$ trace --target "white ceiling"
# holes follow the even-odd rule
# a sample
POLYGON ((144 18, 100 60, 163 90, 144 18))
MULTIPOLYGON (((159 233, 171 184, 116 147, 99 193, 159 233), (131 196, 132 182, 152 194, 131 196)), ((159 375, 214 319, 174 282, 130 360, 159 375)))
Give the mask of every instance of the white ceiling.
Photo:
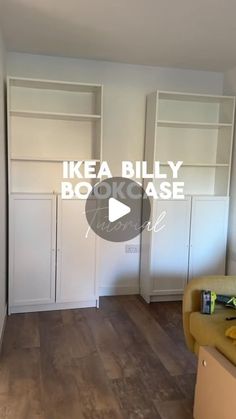
POLYGON ((13 51, 106 60, 137 64, 164 66, 221 71, 236 66, 236 0, 1 0, 3 4, 1 10, 1 24, 8 49, 13 51))

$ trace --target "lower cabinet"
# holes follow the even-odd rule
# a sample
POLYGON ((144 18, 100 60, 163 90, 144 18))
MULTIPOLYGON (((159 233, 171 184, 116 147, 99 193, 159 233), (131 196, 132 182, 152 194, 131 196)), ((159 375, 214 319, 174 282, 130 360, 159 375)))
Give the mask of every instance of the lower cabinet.
MULTIPOLYGON (((12 194, 10 201, 9 240, 9 312, 20 312, 97 306, 99 300, 96 270, 97 262, 97 238, 94 233, 88 226, 85 215, 85 200, 61 200, 60 196, 49 194, 12 194)), ((196 196, 181 200, 155 201, 152 210, 152 228, 158 218, 161 222, 157 226, 158 232, 145 230, 142 235, 141 260, 141 294, 147 302, 158 300, 172 300, 181 299, 186 282, 194 277, 202 275, 219 275, 225 273, 225 263, 229 201, 228 197, 196 196)), ((94 210, 96 204, 94 199, 94 210)))
POLYGON ((164 227, 158 232, 153 232, 152 237, 151 270, 151 280, 152 292, 162 295, 173 295, 182 294, 185 285, 188 277, 188 264, 189 242, 190 216, 191 202, 190 197, 185 199, 177 201, 160 201, 156 207, 153 215, 156 220, 162 214, 166 214, 160 227, 164 227))
POLYGON ((189 261, 189 278, 205 275, 212 275, 216 274, 220 275, 225 273, 225 266, 227 237, 228 221, 229 197, 194 197, 192 204, 191 229, 190 258, 189 261))
POLYGON ((220 275, 225 273, 225 268, 229 197, 203 196, 187 197, 183 200, 154 201, 152 212, 152 225, 158 218, 162 220, 157 231, 143 232, 141 251, 141 294, 147 302, 153 301, 181 299, 186 283, 194 277, 205 275, 220 275))
MULTIPOLYGON (((89 228, 85 214, 85 200, 79 200, 75 199, 69 200, 62 200, 58 197, 58 223, 57 246, 57 275, 56 300, 59 302, 69 302, 84 301, 93 304, 97 297, 96 280, 96 240, 94 232, 89 228)), ((95 200, 93 200, 95 210, 95 200)))
POLYGON ((17 307, 29 305, 47 304, 55 302, 55 261, 56 239, 56 197, 52 195, 13 194, 10 201, 9 240, 9 301, 10 311, 13 306, 17 312, 17 307))
POLYGON ((96 283, 96 239, 94 233, 90 231, 86 239, 85 236, 88 226, 85 215, 85 200, 68 200, 62 201, 60 197, 52 194, 12 194, 10 201, 9 240, 9 312, 19 312, 94 306, 98 305, 98 295, 96 283))

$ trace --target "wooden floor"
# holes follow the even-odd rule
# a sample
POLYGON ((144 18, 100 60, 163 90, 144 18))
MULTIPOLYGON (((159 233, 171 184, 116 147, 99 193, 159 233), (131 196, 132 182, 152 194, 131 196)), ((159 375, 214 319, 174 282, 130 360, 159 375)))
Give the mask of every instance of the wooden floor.
POLYGON ((84 309, 12 315, 7 321, 0 364, 0 419, 7 419, 173 419, 192 419, 192 408, 196 366, 196 359, 185 347, 183 338, 181 314, 181 303, 154 303, 148 306, 138 297, 102 297, 100 309, 84 309))

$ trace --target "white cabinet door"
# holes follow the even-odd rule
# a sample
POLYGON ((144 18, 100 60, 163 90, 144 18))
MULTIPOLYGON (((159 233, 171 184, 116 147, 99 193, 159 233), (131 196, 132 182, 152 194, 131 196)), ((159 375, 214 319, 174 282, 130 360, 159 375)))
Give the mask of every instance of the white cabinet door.
MULTIPOLYGON (((90 230, 86 239, 86 234, 89 227, 86 219, 85 210, 86 200, 73 199, 69 200, 63 200, 58 197, 58 227, 57 250, 57 302, 87 302, 91 301, 91 305, 95 305, 97 297, 96 276, 95 267, 96 269, 96 240, 94 231, 90 230)), ((94 210, 96 203, 94 199, 94 210)))
POLYGON ((189 277, 191 278, 203 275, 220 275, 225 273, 225 263, 226 249, 227 233, 228 217, 229 197, 198 197, 193 197, 192 204, 191 231, 190 262, 189 277))
POLYGON ((10 284, 9 297, 10 307, 50 303, 55 301, 55 252, 56 230, 56 199, 53 195, 33 194, 12 194, 10 201, 10 212, 11 216, 10 231, 10 246, 9 250, 10 266, 10 284))
POLYGON ((187 281, 188 271, 189 241, 190 223, 191 198, 188 197, 183 200, 178 200, 158 201, 155 205, 153 217, 153 224, 163 212, 166 214, 159 226, 164 226, 161 231, 152 233, 151 275, 152 287, 152 293, 159 295, 171 295, 182 294, 185 285, 187 281))

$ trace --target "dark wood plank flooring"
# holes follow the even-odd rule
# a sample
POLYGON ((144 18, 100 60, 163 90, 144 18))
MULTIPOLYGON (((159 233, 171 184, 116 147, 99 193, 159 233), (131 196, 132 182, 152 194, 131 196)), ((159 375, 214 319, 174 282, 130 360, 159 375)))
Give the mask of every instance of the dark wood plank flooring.
POLYGON ((7 320, 0 363, 0 419, 171 419, 192 419, 192 409, 196 367, 196 359, 185 347, 182 329, 181 303, 153 303, 149 306, 136 296, 102 297, 100 309, 84 309, 48 312, 12 315, 7 320))

